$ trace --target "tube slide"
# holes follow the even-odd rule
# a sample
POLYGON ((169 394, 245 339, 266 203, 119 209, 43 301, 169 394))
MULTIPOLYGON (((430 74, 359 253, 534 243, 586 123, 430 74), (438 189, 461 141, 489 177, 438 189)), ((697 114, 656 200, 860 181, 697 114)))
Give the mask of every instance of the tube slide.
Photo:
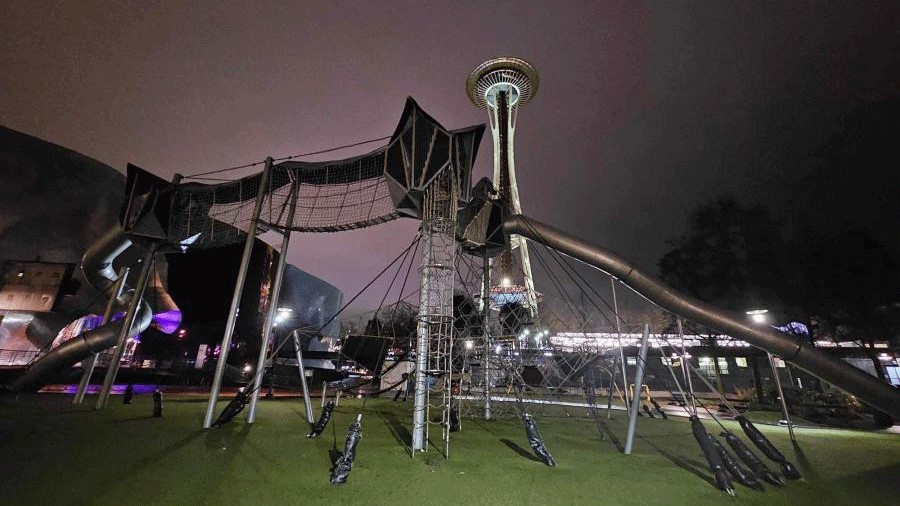
POLYGON ((900 391, 837 358, 830 356, 808 344, 771 329, 751 325, 741 319, 676 291, 654 277, 643 272, 623 258, 609 251, 581 240, 553 227, 520 215, 506 217, 503 224, 504 233, 520 235, 547 246, 610 274, 652 302, 667 310, 763 349, 844 390, 891 416, 896 420, 900 420, 900 391))
MULTIPOLYGON (((114 347, 123 322, 119 320, 81 334, 63 343, 49 352, 31 365, 24 374, 13 382, 11 389, 15 392, 37 391, 51 380, 59 372, 87 358, 93 354, 114 347)), ((133 244, 124 234, 121 227, 117 225, 96 241, 87 251, 83 257, 81 267, 84 278, 91 287, 101 293, 109 289, 116 280, 117 275, 112 266, 114 259, 133 244)), ((132 336, 144 331, 153 322, 153 311, 147 301, 142 301, 131 329, 132 336)), ((154 298, 168 308, 176 307, 159 282, 154 282, 151 287, 157 290, 158 296, 154 298)), ((120 308, 126 308, 134 295, 134 289, 123 291, 117 302, 120 308)))

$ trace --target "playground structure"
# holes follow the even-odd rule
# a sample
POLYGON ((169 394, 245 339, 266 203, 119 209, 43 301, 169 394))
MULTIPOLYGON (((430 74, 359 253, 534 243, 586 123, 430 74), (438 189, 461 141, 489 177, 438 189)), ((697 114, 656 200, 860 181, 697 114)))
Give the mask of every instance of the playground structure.
MULTIPOLYGON (((498 372, 511 379, 508 389, 520 411, 531 447, 548 466, 554 459, 543 445, 534 419, 527 409, 525 366, 542 372, 540 381, 557 374, 556 386, 582 376, 586 392, 597 385, 586 377, 607 351, 586 343, 581 349, 559 350, 542 343, 524 345, 520 336, 542 333, 550 316, 539 312, 527 241, 547 247, 609 275, 653 303, 670 312, 745 341, 847 391, 896 418, 900 418, 900 394, 890 386, 785 334, 749 323, 676 292, 617 255, 521 214, 512 153, 516 109, 535 96, 537 73, 523 60, 506 58, 489 61, 474 70, 466 87, 473 102, 488 109, 494 141, 494 184, 484 180, 473 186, 471 175, 484 125, 448 131, 409 98, 397 127, 386 145, 362 156, 322 163, 266 158, 261 173, 219 184, 163 180, 133 165, 128 168, 127 200, 121 227, 109 233, 85 254, 82 267, 100 292, 111 291, 110 308, 125 307, 125 317, 68 341, 41 358, 12 387, 17 391, 35 390, 56 370, 90 358, 94 354, 115 345, 121 351, 124 339, 148 327, 154 313, 172 308, 150 308, 145 295, 155 253, 217 246, 244 241, 245 247, 203 425, 212 428, 253 240, 258 234, 272 230, 282 235, 282 253, 272 289, 276 301, 292 232, 337 232, 379 224, 402 217, 421 220, 422 259, 416 343, 411 454, 427 450, 430 424, 440 425, 444 456, 448 455, 452 420, 460 402, 454 399, 454 378, 464 373, 468 359, 457 359, 470 353, 481 363, 481 398, 485 418, 491 418, 496 399, 491 385, 498 372), (127 274, 112 272, 112 260, 132 244, 145 253, 133 290, 123 290, 127 274), (519 253, 519 270, 524 287, 517 298, 512 291, 493 290, 491 262, 496 258, 502 279, 516 275, 512 260, 514 250, 519 253), (460 319, 454 299, 458 295, 471 300, 469 308, 460 319), (440 420, 432 422, 431 409, 440 410, 440 420)), ((276 307, 270 303, 254 379, 227 408, 234 415, 249 404, 247 422, 253 424, 276 307)), ((722 453, 699 425, 697 406, 691 406, 694 434, 715 471, 721 488, 726 489, 722 453)), ((641 397, 624 395, 631 414, 630 442, 641 397)), ((362 430, 358 418, 348 435, 347 446, 354 453, 362 430)), ((618 364, 622 366, 622 389, 628 391, 623 360, 606 368, 615 387, 618 364)), ((102 407, 116 374, 111 366, 98 407, 102 407)), ((352 462, 351 455, 333 480, 344 482, 352 462)), ((649 330, 645 328, 639 361, 646 362, 649 330)), ((691 378, 686 366, 682 381, 672 376, 681 391, 691 378)), ((595 410, 594 396, 586 395, 586 404, 595 410)), ((762 450, 774 461, 778 452, 762 450)), ((641 390, 640 375, 632 382, 641 390)), ((615 327, 622 323, 615 309, 615 327)))

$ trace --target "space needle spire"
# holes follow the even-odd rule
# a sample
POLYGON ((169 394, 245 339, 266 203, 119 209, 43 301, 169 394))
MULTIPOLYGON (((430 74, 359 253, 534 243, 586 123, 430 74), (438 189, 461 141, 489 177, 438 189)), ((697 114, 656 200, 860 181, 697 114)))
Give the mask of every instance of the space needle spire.
MULTIPOLYGON (((493 184, 506 205, 508 214, 521 214, 521 208, 514 163, 514 136, 518 110, 532 99, 538 90, 539 80, 537 72, 532 64, 522 59, 511 57, 501 57, 486 61, 475 68, 468 77, 466 87, 469 98, 477 106, 487 110, 493 138, 494 152, 493 184)), ((523 276, 524 292, 521 302, 527 309, 531 317, 537 317, 537 296, 532 275, 527 243, 521 236, 515 235, 510 238, 510 247, 498 258, 501 289, 517 286, 519 281, 513 273, 513 257, 518 256, 523 276)))

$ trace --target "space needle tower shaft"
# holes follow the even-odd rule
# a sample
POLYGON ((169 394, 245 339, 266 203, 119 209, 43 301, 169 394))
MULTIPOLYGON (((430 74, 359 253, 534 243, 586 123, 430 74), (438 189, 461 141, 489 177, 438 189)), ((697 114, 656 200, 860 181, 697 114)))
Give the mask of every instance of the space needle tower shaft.
MULTIPOLYGON (((471 101, 488 112, 494 145, 494 164, 493 181, 501 199, 505 202, 508 214, 522 214, 516 177, 514 158, 514 137, 518 110, 535 96, 539 82, 537 72, 529 62, 518 58, 502 57, 484 62, 473 70, 467 81, 467 92, 471 101)), ((512 256, 517 253, 524 278, 525 300, 530 316, 537 317, 537 300, 531 268, 527 242, 520 236, 514 234, 510 239, 510 249, 502 254, 499 259, 501 274, 505 280, 511 275, 512 256)))

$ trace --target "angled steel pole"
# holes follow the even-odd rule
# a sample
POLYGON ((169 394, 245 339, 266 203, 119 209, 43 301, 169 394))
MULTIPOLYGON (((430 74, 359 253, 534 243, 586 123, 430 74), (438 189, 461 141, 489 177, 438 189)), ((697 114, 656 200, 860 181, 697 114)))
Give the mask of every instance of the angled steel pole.
POLYGON ((265 167, 261 175, 259 186, 252 217, 248 227, 242 258, 229 311, 212 386, 203 424, 203 428, 211 428, 218 398, 235 327, 237 315, 246 278, 253 246, 264 199, 267 193, 270 174, 273 160, 270 156, 265 159, 265 167))
POLYGON ((629 394, 627 386, 627 381, 626 362, 621 337, 621 320, 619 316, 616 293, 615 286, 615 278, 610 275, 610 281, 616 321, 617 342, 618 342, 622 376, 623 380, 623 398, 626 410, 629 410, 629 394))
POLYGON ((484 419, 489 421, 492 417, 491 395, 490 374, 490 356, 491 350, 489 324, 490 310, 490 258, 485 255, 483 259, 482 302, 483 333, 484 335, 483 352, 484 388, 485 397, 484 412, 484 419))
POLYGON ((261 342, 261 347, 259 352, 253 389, 247 415, 247 423, 254 423, 259 394, 262 384, 270 340, 275 319, 284 275, 291 233, 298 195, 298 183, 294 180, 289 197, 289 207, 286 219, 287 226, 282 231, 282 243, 273 286, 271 292, 261 342))
POLYGON ((613 396, 613 390, 615 386, 615 379, 618 357, 613 356, 614 361, 612 369, 610 371, 610 381, 608 389, 607 414, 608 421, 611 417, 611 408, 613 396))
MULTIPOLYGON (((640 395, 648 350, 649 338, 649 324, 644 324, 643 331, 635 377, 635 393, 632 397, 626 441, 624 452, 627 456, 631 454, 636 426, 636 421, 640 404, 640 395)), ((629 387, 625 384, 625 391, 629 387)))
MULTIPOLYGON (((121 294, 129 269, 128 267, 122 267, 119 272, 119 275, 111 290, 110 298, 105 309, 100 326, 108 324, 114 313, 118 301, 117 300, 121 294)), ((99 353, 95 353, 83 361, 82 365, 83 371, 76 394, 73 400, 73 404, 80 404, 82 403, 91 379, 99 353)))
MULTIPOLYGON (((680 340, 681 338, 682 352, 681 357, 682 373, 684 377, 684 382, 689 390, 690 394, 689 402, 694 416, 697 415, 696 403, 689 368, 692 367, 689 360, 689 357, 687 357, 686 346, 684 339, 683 324, 681 317, 676 317, 677 326, 680 340)), ((686 404, 689 399, 683 399, 686 404)))
POLYGON ((773 355, 771 353, 767 353, 768 358, 774 377, 778 393, 783 414, 788 427, 790 439, 796 443, 796 440, 789 414, 787 404, 784 395, 780 378, 776 366, 773 355))
MULTIPOLYGON (((300 340, 296 329, 291 334, 293 339, 300 377, 301 386, 304 398, 304 402, 307 419, 311 426, 315 422, 306 375, 305 367, 303 363, 302 348, 302 344, 300 340)), ((323 382, 323 408, 324 406, 325 387, 323 382)))
POLYGON ((142 266, 118 336, 117 341, 96 405, 96 409, 103 409, 106 405, 124 353, 126 341, 130 334, 137 313, 142 303, 142 299, 151 271, 157 247, 153 246, 148 249, 142 261, 142 266))

